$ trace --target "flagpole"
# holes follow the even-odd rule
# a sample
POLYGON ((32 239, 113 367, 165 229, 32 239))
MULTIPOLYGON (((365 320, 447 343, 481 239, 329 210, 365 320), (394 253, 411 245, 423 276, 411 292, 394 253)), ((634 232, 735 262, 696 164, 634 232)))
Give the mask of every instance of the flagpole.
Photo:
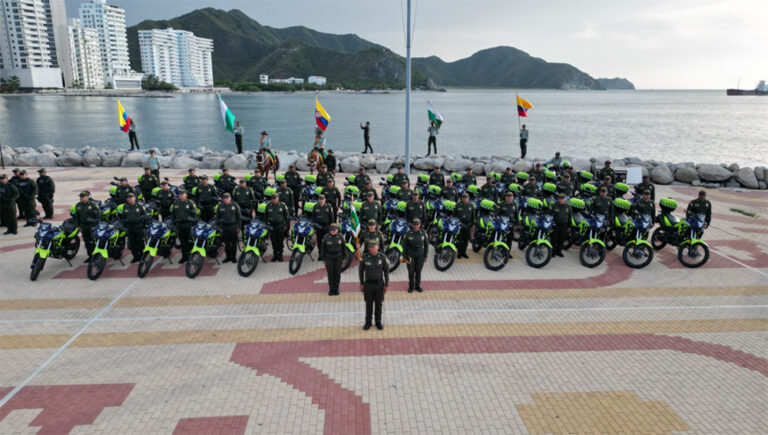
POLYGON ((407 18, 407 35, 406 46, 407 50, 406 63, 406 99, 405 122, 405 170, 407 175, 410 175, 410 139, 409 135, 410 125, 410 114, 411 92, 411 0, 407 0, 407 7, 408 11, 407 18))
POLYGON ((518 107, 517 109, 519 96, 517 92, 516 95, 516 108, 519 130, 521 130, 521 123, 519 111, 518 107))

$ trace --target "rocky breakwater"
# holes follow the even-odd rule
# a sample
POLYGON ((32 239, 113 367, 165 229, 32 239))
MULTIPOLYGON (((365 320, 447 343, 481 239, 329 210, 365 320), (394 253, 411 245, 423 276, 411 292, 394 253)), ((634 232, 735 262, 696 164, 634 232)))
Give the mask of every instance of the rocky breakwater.
MULTIPOLYGON (((569 161, 576 171, 587 170, 594 172, 602 168, 604 160, 612 160, 614 169, 625 169, 629 167, 641 167, 644 175, 649 175, 655 184, 671 184, 700 186, 714 188, 723 187, 734 188, 767 189, 768 169, 764 167, 741 167, 737 164, 716 164, 687 162, 675 163, 629 157, 616 159, 605 156, 582 158, 565 156, 565 160, 569 161)), ((43 145, 37 148, 5 146, 2 150, 5 166, 42 167, 142 167, 148 159, 148 150, 132 151, 86 147, 79 149, 66 149, 48 145, 43 145)), ((446 173, 463 172, 470 166, 476 175, 482 175, 492 172, 502 172, 509 166, 515 171, 529 171, 537 161, 544 163, 547 159, 531 158, 522 160, 511 155, 483 156, 479 157, 442 155, 429 157, 414 155, 411 160, 412 174, 426 173, 436 166, 446 173)), ((253 150, 239 155, 229 151, 212 151, 203 147, 196 150, 154 149, 163 168, 183 169, 194 168, 217 170, 225 166, 233 170, 256 169, 256 154, 253 150)), ((336 152, 339 172, 357 172, 362 166, 370 173, 395 173, 397 167, 405 163, 404 156, 336 152)), ((306 153, 294 151, 277 151, 283 171, 293 162, 300 171, 309 171, 306 153)))

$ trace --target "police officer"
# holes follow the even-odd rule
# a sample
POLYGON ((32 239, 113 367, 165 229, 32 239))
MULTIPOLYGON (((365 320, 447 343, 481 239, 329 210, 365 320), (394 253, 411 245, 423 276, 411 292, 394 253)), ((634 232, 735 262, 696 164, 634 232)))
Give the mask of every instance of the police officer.
POLYGON ((382 308, 384 297, 389 284, 389 266, 386 256, 379 252, 379 241, 373 240, 368 245, 368 251, 359 264, 359 279, 361 292, 363 292, 366 305, 365 323, 362 330, 370 330, 372 317, 375 310, 375 323, 378 330, 383 330, 382 315, 382 308))
POLYGON ((175 200, 173 192, 170 190, 170 186, 168 182, 164 180, 160 185, 161 189, 156 193, 155 198, 158 204, 159 211, 160 217, 164 220, 169 218, 171 214, 171 208, 175 200))
POLYGON ((328 172, 330 172, 331 176, 335 176, 335 175, 337 164, 336 158, 332 149, 329 149, 327 155, 325 159, 325 163, 327 167, 328 172))
POLYGON ((220 190, 223 193, 231 193, 237 185, 236 181, 234 176, 230 175, 227 167, 222 167, 222 173, 217 175, 214 183, 216 188, 220 190))
POLYGON ((279 180, 279 186, 277 190, 277 195, 280 201, 286 205, 291 215, 295 215, 297 210, 293 192, 287 185, 287 181, 283 178, 279 180))
POLYGON ((566 201, 565 194, 560 193, 558 196, 557 200, 551 207, 553 214, 554 227, 552 234, 553 254, 554 256, 563 257, 562 251, 563 245, 567 237, 570 230, 572 215, 572 210, 570 206, 566 201))
POLYGON ((115 197, 115 201, 116 201, 118 205, 124 204, 126 201, 129 193, 135 194, 134 188, 128 184, 128 179, 125 177, 121 177, 119 180, 119 184, 116 189, 115 197))
POLYGON ((279 196, 275 194, 271 196, 270 201, 267 205, 264 213, 266 224, 271 226, 270 239, 272 244, 273 254, 272 262, 283 262, 283 242, 289 223, 289 210, 287 205, 280 200, 279 196))
POLYGON ((526 197, 533 198, 538 198, 539 194, 539 188, 537 184, 536 180, 532 175, 528 180, 528 181, 523 187, 523 193, 526 197))
POLYGON ((469 200, 469 194, 465 192, 461 195, 461 200, 455 207, 453 215, 463 224, 459 234, 458 253, 458 258, 469 258, 466 251, 468 246, 471 230, 475 223, 476 216, 475 207, 469 200))
POLYGON ((436 185, 443 188, 445 184, 445 177, 441 172, 439 166, 434 166, 432 172, 429 177, 429 185, 436 185))
POLYGON ((476 184, 476 178, 471 167, 466 168, 466 172, 462 177, 462 182, 467 186, 476 184))
POLYGON ((143 201, 147 202, 153 199, 153 189, 160 186, 159 181, 151 172, 151 169, 148 167, 144 167, 144 173, 138 179, 143 201))
POLYGON ((195 175, 195 168, 188 168, 188 174, 184 175, 183 180, 184 188, 188 193, 193 195, 194 189, 198 186, 200 182, 199 177, 195 175))
POLYGON ((196 187, 194 192, 196 203, 200 209, 200 217, 203 221, 208 222, 213 218, 215 205, 218 199, 218 194, 216 188, 212 185, 209 184, 209 180, 207 175, 202 175, 200 179, 200 184, 196 187))
POLYGON ((328 275, 329 291, 328 296, 339 295, 339 289, 342 265, 346 249, 344 239, 339 232, 339 227, 337 223, 332 223, 329 228, 329 232, 321 240, 321 252, 323 252, 324 263, 328 275))
POLYGON ((536 183, 540 184, 544 183, 545 177, 545 175, 543 171, 541 163, 537 163, 536 162, 534 171, 530 174, 530 178, 531 178, 535 179, 536 183))
POLYGON ((411 191, 411 200, 407 202, 406 208, 405 217, 408 222, 412 223, 416 220, 426 220, 426 208, 423 202, 419 200, 419 195, 417 191, 411 191))
POLYGON ((405 234, 404 247, 404 257, 407 264, 409 279, 409 285, 408 292, 411 293, 415 290, 419 292, 423 291, 421 285, 421 273, 429 253, 429 242, 427 234, 421 227, 421 219, 414 219, 412 225, 412 229, 405 234))
POLYGON ((131 264, 139 262, 144 248, 145 224, 148 218, 144 206, 136 202, 136 197, 134 193, 128 193, 126 197, 126 203, 119 208, 121 216, 126 228, 128 246, 132 254, 131 264))
POLYGON ((361 190, 366 186, 364 185, 371 183, 371 180, 369 176, 365 172, 365 167, 361 166, 358 173, 355 178, 355 185, 361 190))
POLYGON ((327 185, 327 180, 334 177, 329 173, 327 164, 322 164, 319 168, 318 173, 316 177, 316 185, 323 187, 327 185))
POLYGON ((191 232, 191 228, 198 214, 196 204, 190 199, 188 199, 188 192, 182 189, 178 191, 178 199, 171 208, 171 217, 177 230, 177 235, 181 245, 182 256, 179 263, 183 263, 187 261, 192 247, 191 232))
POLYGON ((73 218, 82 236, 83 242, 86 248, 87 256, 84 263, 88 263, 93 251, 95 247, 95 243, 93 237, 93 230, 100 220, 100 211, 98 206, 95 202, 90 200, 90 191, 82 191, 79 195, 79 202, 76 204, 73 218))
POLYGON ((501 183, 508 187, 510 183, 511 184, 517 182, 515 174, 512 172, 512 168, 508 166, 505 170, 504 174, 501 175, 501 183))
POLYGON ((318 195, 318 202, 314 207, 312 211, 312 221, 320 227, 317 230, 317 234, 318 246, 320 247, 319 260, 323 261, 325 254, 322 248, 322 244, 324 237, 328 232, 331 224, 335 221, 333 211, 330 205, 327 203, 324 195, 318 195))
POLYGON ((376 201, 380 200, 379 199, 378 194, 369 179, 365 185, 361 190, 360 188, 360 198, 367 198, 368 193, 372 193, 373 196, 376 201))
POLYGON ((381 203, 375 200, 373 192, 368 191, 365 196, 365 200, 362 204, 359 217, 361 222, 368 222, 369 220, 373 220, 377 223, 381 223, 383 218, 383 211, 381 203))
POLYGON ((268 183, 258 170, 255 170, 253 175, 251 176, 249 184, 255 196, 255 198, 259 200, 263 198, 264 190, 268 183))
POLYGON ((481 199, 487 199, 496 202, 497 200, 497 190, 493 183, 494 179, 490 176, 486 176, 486 183, 482 186, 481 186, 479 195, 481 199))
POLYGON ((445 187, 443 187, 441 193, 443 199, 452 201, 456 201, 458 198, 458 193, 453 185, 453 181, 449 176, 445 181, 445 187))
POLYGON ((613 201, 608 195, 608 190, 605 186, 601 186, 599 189, 598 197, 592 199, 590 209, 592 214, 601 214, 605 216, 608 222, 611 222, 613 215, 613 201))
POLYGON ((252 188, 248 187, 246 179, 240 179, 238 188, 235 188, 231 195, 234 202, 238 205, 243 216, 252 217, 254 207, 256 200, 254 192, 252 188))
POLYGON ((335 181, 331 178, 332 179, 327 180, 326 186, 323 188, 322 193, 326 198, 327 203, 330 205, 333 212, 334 221, 336 220, 338 208, 339 208, 341 204, 342 196, 339 190, 335 185, 335 181))
POLYGON ((599 179, 604 179, 605 175, 606 176, 610 177, 610 183, 613 184, 615 183, 615 172, 611 167, 611 161, 607 159, 604 163, 604 167, 597 173, 599 179))
POLYGON ((360 232, 358 240, 362 242, 363 246, 363 252, 368 252, 368 246, 372 240, 376 240, 379 242, 379 246, 384 247, 385 241, 383 233, 377 229, 377 221, 373 219, 368 219, 370 220, 364 221, 368 224, 360 232))
POLYGON ((650 190, 646 190, 642 192, 641 199, 637 200, 632 206, 630 210, 630 214, 635 217, 638 217, 642 215, 650 215, 652 225, 655 221, 656 216, 655 209, 655 204, 650 199, 650 190))
POLYGON ((518 208, 516 203, 514 200, 514 193, 510 191, 507 191, 504 196, 504 202, 497 206, 498 211, 500 216, 507 216, 510 220, 510 226, 514 226, 516 224, 518 215, 518 208))
POLYGON ((557 193, 564 193, 568 197, 573 196, 574 188, 574 184, 572 183, 570 174, 566 173, 562 175, 562 179, 557 185, 557 193))
POLYGON ((607 194, 608 197, 612 199, 615 198, 615 190, 613 184, 612 184, 610 176, 607 175, 603 177, 603 184, 597 187, 602 188, 606 188, 607 194))
POLYGON ((294 202, 292 206, 294 210, 298 209, 301 186, 302 182, 300 174, 298 173, 294 164, 291 164, 288 171, 284 174, 287 187, 290 189, 293 195, 293 200, 294 202))
POLYGON ((28 178, 27 171, 22 169, 19 173, 19 177, 16 183, 17 188, 19 193, 19 197, 17 201, 19 205, 19 219, 23 218, 27 220, 27 222, 24 226, 26 227, 35 225, 35 213, 36 203, 35 198, 37 195, 37 184, 32 179, 28 178))
POLYGON ((405 172, 404 170, 404 166, 401 164, 402 165, 398 165, 396 174, 394 174, 392 184, 396 186, 402 186, 403 182, 409 182, 409 180, 408 176, 405 172))
POLYGON ((650 181, 650 177, 647 175, 642 175, 642 182, 636 185, 635 188, 636 193, 639 195, 645 190, 649 190, 651 192, 650 195, 651 201, 655 201, 655 188, 654 184, 650 181))
POLYGON ((709 227, 711 220, 711 215, 712 207, 710 202, 706 198, 706 191, 701 189, 698 193, 698 198, 690 202, 686 210, 686 218, 689 218, 695 214, 704 214, 706 224, 705 228, 709 227))
POLYGON ((409 182, 406 180, 402 182, 400 191, 397 194, 397 199, 400 201, 407 201, 410 199, 411 193, 416 191, 412 191, 409 187, 409 182))
POLYGON ((223 263, 231 262, 236 263, 237 237, 237 233, 240 222, 241 210, 237 203, 232 201, 232 197, 230 193, 224 193, 222 196, 222 202, 216 206, 216 219, 222 228, 222 237, 225 247, 225 256, 223 263))
POLYGON ((42 206, 45 213, 43 219, 52 219, 54 211, 53 206, 55 190, 55 184, 52 178, 48 176, 45 168, 41 168, 37 171, 39 175, 36 181, 38 193, 38 199, 42 206))
POLYGON ((16 204, 19 194, 15 185, 9 181, 9 178, 5 173, 0 176, 0 225, 5 226, 7 230, 3 233, 6 235, 13 234, 17 234, 16 204))

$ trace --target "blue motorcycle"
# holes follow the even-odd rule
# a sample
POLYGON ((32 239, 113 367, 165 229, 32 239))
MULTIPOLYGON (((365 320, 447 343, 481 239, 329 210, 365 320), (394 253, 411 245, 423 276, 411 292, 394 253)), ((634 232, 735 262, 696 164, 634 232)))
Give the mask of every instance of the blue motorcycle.
POLYGON ((446 271, 452 266, 457 256, 457 248, 454 242, 458 234, 461 229, 462 225, 458 218, 451 216, 438 219, 436 226, 439 230, 438 235, 438 241, 435 248, 434 261, 435 268, 439 271, 446 271))
POLYGON ((260 259, 263 255, 267 246, 267 236, 271 228, 259 219, 251 219, 244 225, 242 233, 243 243, 244 247, 238 260, 237 269, 240 276, 247 277, 251 275, 256 269, 260 259))
POLYGON ((142 278, 147 275, 152 266, 155 257, 159 255, 171 262, 170 258, 172 250, 175 245, 176 239, 176 234, 170 221, 169 219, 165 222, 157 221, 152 221, 147 228, 146 241, 144 249, 138 266, 137 275, 142 278))
POLYGON ((50 257, 59 259, 64 258, 71 267, 70 261, 76 256, 80 246, 79 231, 73 219, 71 218, 63 222, 61 226, 54 227, 51 223, 40 223, 35 235, 35 250, 33 260, 31 266, 30 280, 35 281, 44 267, 46 260, 50 257))

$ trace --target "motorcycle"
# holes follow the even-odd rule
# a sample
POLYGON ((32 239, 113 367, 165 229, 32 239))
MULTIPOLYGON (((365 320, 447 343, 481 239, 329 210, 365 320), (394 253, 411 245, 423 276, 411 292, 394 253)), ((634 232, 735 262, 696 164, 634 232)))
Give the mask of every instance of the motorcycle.
POLYGON ((147 227, 145 245, 138 266, 137 275, 141 278, 145 277, 151 268, 155 258, 159 255, 168 260, 169 263, 173 264, 170 258, 172 250, 175 246, 176 242, 176 237, 175 228, 169 219, 164 222, 153 220, 147 227))
POLYGON ((696 214, 688 218, 681 220, 671 214, 677 207, 677 202, 669 198, 665 198, 660 201, 662 212, 657 218, 661 226, 653 231, 651 238, 651 243, 655 251, 662 249, 668 244, 678 247, 678 259, 682 265, 691 268, 696 268, 705 264, 708 260, 710 254, 708 245, 701 240, 706 222, 706 217, 702 214, 696 214))
POLYGON ((525 251, 526 261, 529 266, 536 268, 540 268, 546 266, 550 261, 552 256, 553 250, 552 244, 549 238, 554 226, 552 215, 543 211, 543 202, 536 198, 528 198, 526 205, 529 211, 525 213, 523 220, 526 231, 522 232, 518 245, 521 250, 526 246, 525 251))
POLYGON ((427 195, 429 186, 429 176, 426 174, 419 174, 417 177, 417 181, 414 190, 418 190, 420 198, 424 198, 427 195))
MULTIPOLYGON (((359 232, 360 230, 359 225, 354 222, 351 216, 345 213, 340 213, 339 216, 341 220, 340 230, 344 240, 347 251, 342 264, 341 270, 342 272, 349 268, 357 251, 357 244, 359 232)), ((359 209, 359 202, 352 202, 353 206, 357 209, 359 209)))
POLYGON ((603 240, 605 238, 606 216, 599 214, 593 216, 584 213, 585 207, 584 201, 578 198, 569 198, 569 204, 574 211, 571 223, 571 230, 569 240, 571 245, 580 245, 579 257, 581 264, 586 267, 593 268, 600 264, 604 261, 607 251, 605 244, 603 240))
POLYGON ((245 217, 243 219, 246 223, 243 228, 242 234, 243 242, 243 247, 237 263, 237 269, 240 276, 247 277, 251 275, 256 269, 263 254, 266 250, 268 241, 267 237, 271 228, 258 218, 252 219, 245 217))
MULTIPOLYGON (((304 255, 311 254, 315 246, 312 237, 315 233, 316 225, 309 219, 303 217, 298 219, 290 231, 290 235, 287 248, 291 251, 289 263, 289 273, 295 276, 302 264, 304 255)), ((316 203, 312 202, 304 203, 304 212, 310 216, 316 203)))
POLYGON ((453 264, 457 256, 457 248, 455 244, 455 240, 462 227, 462 225, 458 218, 451 216, 450 213, 454 210, 456 203, 453 201, 443 200, 440 209, 436 218, 436 223, 431 227, 434 238, 430 235, 430 242, 435 246, 434 263, 435 268, 439 271, 447 271, 453 264))
POLYGON ((116 260, 123 264, 121 258, 126 245, 126 229, 119 219, 115 219, 111 223, 103 222, 99 222, 93 230, 95 246, 88 263, 87 272, 88 279, 95 280, 99 278, 103 272, 108 258, 116 260))
POLYGON ((607 238, 612 239, 615 245, 621 245, 625 246, 622 257, 627 266, 638 269, 646 266, 651 263, 654 253, 653 247, 647 240, 649 230, 652 225, 651 216, 647 215, 641 215, 632 219, 626 213, 631 209, 631 203, 627 200, 620 198, 614 199, 614 206, 617 211, 614 221, 614 227, 609 232, 607 238))
POLYGON ((466 183, 463 182, 462 174, 455 172, 450 175, 453 181, 454 188, 456 189, 456 191, 459 198, 466 191, 467 187, 466 183))
POLYGON ((316 202, 318 196, 321 192, 322 188, 318 191, 316 183, 316 175, 309 174, 305 176, 304 185, 301 186, 299 200, 302 205, 308 202, 316 202))
POLYGON ((506 216, 493 216, 489 225, 486 225, 489 243, 484 254, 484 264, 489 270, 496 271, 500 270, 506 265, 510 258, 510 248, 508 242, 510 238, 510 219, 506 216))
POLYGON ((214 221, 207 223, 203 221, 198 221, 193 227, 191 232, 194 243, 185 267, 185 273, 187 277, 193 279, 199 274, 201 270, 206 257, 213 258, 219 265, 218 258, 219 252, 222 244, 221 235, 221 230, 214 221))
POLYGON ((490 200, 484 199, 477 202, 477 228, 471 241, 472 248, 473 252, 479 252, 482 248, 490 243, 490 235, 493 230, 492 221, 494 217, 495 207, 495 203, 490 200))
POLYGON ((380 182, 378 183, 381 188, 381 198, 382 202, 386 202, 390 197, 390 189, 393 185, 394 179, 394 175, 389 173, 386 177, 382 177, 380 182))
POLYGON ((79 231, 73 218, 69 218, 63 222, 61 226, 55 227, 49 223, 40 223, 35 234, 35 249, 32 263, 31 265, 30 280, 35 281, 43 269, 48 258, 65 259, 70 266, 72 266, 71 261, 76 255, 80 246, 80 239, 78 236, 79 231))
POLYGON ((389 223, 388 227, 386 248, 384 252, 388 260, 389 264, 390 272, 392 272, 398 268, 400 264, 403 252, 402 241, 409 227, 407 220, 404 217, 406 209, 406 203, 403 201, 398 201, 390 200, 387 204, 387 211, 388 215, 387 222, 389 223))

